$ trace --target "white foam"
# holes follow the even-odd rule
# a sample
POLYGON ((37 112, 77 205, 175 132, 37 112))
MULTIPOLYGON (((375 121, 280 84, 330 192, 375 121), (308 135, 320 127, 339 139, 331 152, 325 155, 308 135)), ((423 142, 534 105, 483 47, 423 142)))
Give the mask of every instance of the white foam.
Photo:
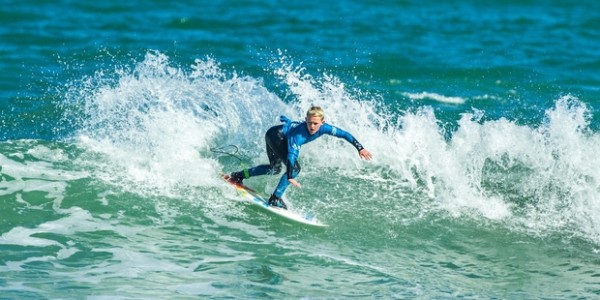
MULTIPOLYGON (((116 81, 101 73, 89 81, 89 86, 77 86, 71 100, 86 108, 78 136, 80 144, 90 151, 100 153, 101 159, 92 160, 95 176, 137 193, 184 198, 189 197, 190 189, 181 187, 214 187, 222 184, 216 176, 224 167, 208 149, 221 144, 236 144, 245 149, 249 165, 268 162, 264 150, 264 132, 277 122, 281 113, 295 120, 303 120, 306 109, 312 105, 320 105, 326 110, 326 121, 351 132, 375 157, 369 162, 360 160, 354 148, 335 138, 325 138, 305 146, 302 151, 303 175, 334 169, 338 175, 357 179, 365 173, 374 172, 402 183, 416 194, 422 194, 429 199, 418 204, 422 211, 444 211, 455 217, 465 216, 500 221, 535 231, 568 229, 592 239, 599 240, 598 191, 598 164, 594 158, 599 149, 598 136, 589 131, 589 111, 579 100, 569 97, 558 99, 542 124, 522 125, 505 119, 482 121, 485 112, 475 110, 462 116, 454 133, 437 118, 432 108, 426 107, 406 112, 389 112, 380 96, 349 89, 341 80, 326 73, 316 78, 282 57, 282 66, 274 71, 290 96, 285 102, 267 90, 261 80, 225 72, 214 59, 196 60, 191 72, 171 65, 167 57, 159 53, 150 53, 133 71, 121 70, 116 81)), ((463 104, 466 99, 425 92, 404 94, 412 100, 429 99, 446 103, 463 104)), ((215 201, 210 197, 197 197, 208 203, 215 201)), ((164 217, 168 219, 171 212, 164 210, 164 217)))
MULTIPOLYGON (((10 176, 18 180, 25 178, 34 178, 59 181, 80 179, 88 176, 88 172, 72 171, 66 171, 57 166, 51 161, 31 161, 33 160, 16 161, 0 154, 0 164, 2 167, 2 173, 10 176)), ((53 156, 57 154, 45 154, 49 156, 53 156)), ((24 157, 19 158, 24 160, 24 157)))
MULTIPOLYGON (((467 216, 507 222, 516 229, 537 232, 569 232, 599 242, 600 234, 599 196, 600 177, 597 172, 600 166, 595 154, 599 152, 600 136, 588 130, 590 114, 586 106, 576 98, 569 96, 558 99, 554 108, 547 109, 547 119, 538 126, 526 126, 504 119, 481 122, 486 112, 476 110, 462 116, 454 133, 448 135, 431 108, 426 107, 401 115, 395 124, 394 118, 373 110, 376 106, 370 101, 360 101, 334 77, 325 77, 320 81, 312 77, 302 75, 300 70, 288 67, 279 71, 299 100, 291 105, 298 119, 302 118, 303 109, 317 101, 326 109, 327 116, 332 123, 350 131, 374 154, 375 160, 367 163, 358 161, 355 152, 351 147, 342 146, 334 139, 324 139, 303 147, 303 162, 308 165, 342 167, 338 172, 351 176, 366 169, 390 170, 393 178, 408 182, 416 192, 421 190, 432 200, 421 203, 421 210, 445 210, 455 217, 467 216), (530 202, 524 207, 522 201, 530 202)), ((429 93, 406 95, 416 99, 431 98, 438 101, 464 103, 464 99, 447 97, 429 93)), ((304 167, 303 172, 310 171, 310 167, 304 167)))
POLYGON ((32 148, 27 150, 27 154, 29 154, 38 159, 46 161, 55 162, 63 162, 69 159, 62 149, 51 149, 43 145, 37 145, 32 148))
POLYGON ((431 100, 445 103, 458 104, 463 104, 465 103, 465 99, 460 97, 456 97, 446 96, 435 93, 428 92, 416 93, 411 93, 405 92, 401 94, 413 100, 422 100, 427 99, 431 100))
POLYGON ((146 59, 137 65, 133 72, 121 71, 117 83, 105 83, 105 75, 101 73, 87 86, 74 85, 74 94, 70 100, 81 103, 81 107, 86 107, 85 117, 80 120, 82 129, 78 134, 79 143, 91 151, 100 153, 106 160, 93 167, 98 172, 97 176, 131 191, 179 197, 179 188, 187 186, 215 186, 221 167, 207 149, 221 144, 237 144, 262 139, 266 127, 276 120, 278 107, 284 107, 281 101, 263 87, 260 82, 252 78, 225 74, 213 59, 199 60, 192 66, 193 72, 187 72, 180 68, 171 66, 167 57, 159 53, 148 53, 146 59))
POLYGON ((386 159, 390 166, 416 186, 421 182, 437 207, 449 211, 453 216, 469 215, 471 208, 486 218, 505 220, 518 228, 538 233, 551 232, 569 232, 598 242, 600 225, 598 212, 600 195, 596 187, 600 185, 600 177, 597 172, 600 163, 595 158, 599 150, 600 137, 589 130, 589 114, 586 106, 574 97, 563 97, 556 101, 556 106, 548 110, 546 121, 538 127, 525 126, 503 119, 481 122, 482 111, 464 115, 458 123, 458 129, 447 143, 432 110, 426 109, 406 114, 402 119, 402 128, 393 134, 386 159), (491 187, 487 182, 496 182, 491 187), (528 201, 525 206, 519 201, 528 201))

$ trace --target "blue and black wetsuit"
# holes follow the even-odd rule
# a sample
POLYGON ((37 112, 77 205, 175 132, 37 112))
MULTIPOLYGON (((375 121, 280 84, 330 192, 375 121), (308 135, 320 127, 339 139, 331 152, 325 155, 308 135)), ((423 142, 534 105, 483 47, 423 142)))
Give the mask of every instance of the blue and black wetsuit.
POLYGON ((286 172, 281 178, 273 194, 280 199, 289 185, 289 179, 297 176, 301 168, 297 161, 301 146, 318 138, 324 134, 335 136, 344 139, 350 143, 360 152, 364 147, 348 132, 326 123, 322 124, 316 134, 310 135, 307 128, 306 122, 292 121, 285 116, 281 116, 280 120, 285 124, 272 127, 266 132, 265 137, 267 154, 270 162, 268 165, 260 165, 249 169, 248 173, 250 177, 268 174, 279 174, 282 168, 281 164, 285 162, 286 172))

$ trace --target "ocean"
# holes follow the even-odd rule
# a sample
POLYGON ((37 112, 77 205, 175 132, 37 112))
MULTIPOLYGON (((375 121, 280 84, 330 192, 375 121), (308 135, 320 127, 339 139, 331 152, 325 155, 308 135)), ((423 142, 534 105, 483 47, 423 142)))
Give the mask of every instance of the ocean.
MULTIPOLYGON (((0 14, 0 299, 600 299, 600 2, 591 0, 425 1, 252 1, 140 1, 4 0, 0 14), (301 188, 290 187, 284 196, 295 211, 310 212, 329 227, 318 228, 295 223, 246 204, 219 175, 266 162, 264 131, 279 123, 280 114, 299 121, 312 104, 323 107, 328 122, 352 133, 375 157, 370 161, 361 160, 351 144, 327 135, 303 147, 299 158, 301 188), (212 152, 217 147, 239 148, 236 157, 212 152)), ((247 178, 244 182, 266 196, 272 192, 280 176, 247 178)))

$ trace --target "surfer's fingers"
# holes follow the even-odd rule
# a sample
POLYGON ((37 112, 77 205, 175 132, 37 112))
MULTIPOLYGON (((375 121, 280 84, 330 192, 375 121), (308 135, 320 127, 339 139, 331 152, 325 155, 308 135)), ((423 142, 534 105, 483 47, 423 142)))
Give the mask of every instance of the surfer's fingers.
POLYGON ((372 155, 368 150, 364 149, 359 152, 360 157, 366 160, 370 160, 372 159, 372 155))

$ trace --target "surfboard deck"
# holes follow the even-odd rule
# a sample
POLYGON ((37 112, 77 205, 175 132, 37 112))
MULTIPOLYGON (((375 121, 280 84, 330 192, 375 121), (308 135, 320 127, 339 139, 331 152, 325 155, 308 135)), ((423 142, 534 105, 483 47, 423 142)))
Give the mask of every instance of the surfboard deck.
POLYGON ((270 212, 285 218, 289 220, 313 226, 322 227, 327 227, 327 225, 320 222, 313 215, 309 213, 296 212, 294 211, 268 205, 268 200, 266 199, 253 189, 244 185, 235 182, 231 180, 229 175, 226 174, 221 176, 225 181, 235 187, 244 200, 245 201, 258 206, 270 212))

